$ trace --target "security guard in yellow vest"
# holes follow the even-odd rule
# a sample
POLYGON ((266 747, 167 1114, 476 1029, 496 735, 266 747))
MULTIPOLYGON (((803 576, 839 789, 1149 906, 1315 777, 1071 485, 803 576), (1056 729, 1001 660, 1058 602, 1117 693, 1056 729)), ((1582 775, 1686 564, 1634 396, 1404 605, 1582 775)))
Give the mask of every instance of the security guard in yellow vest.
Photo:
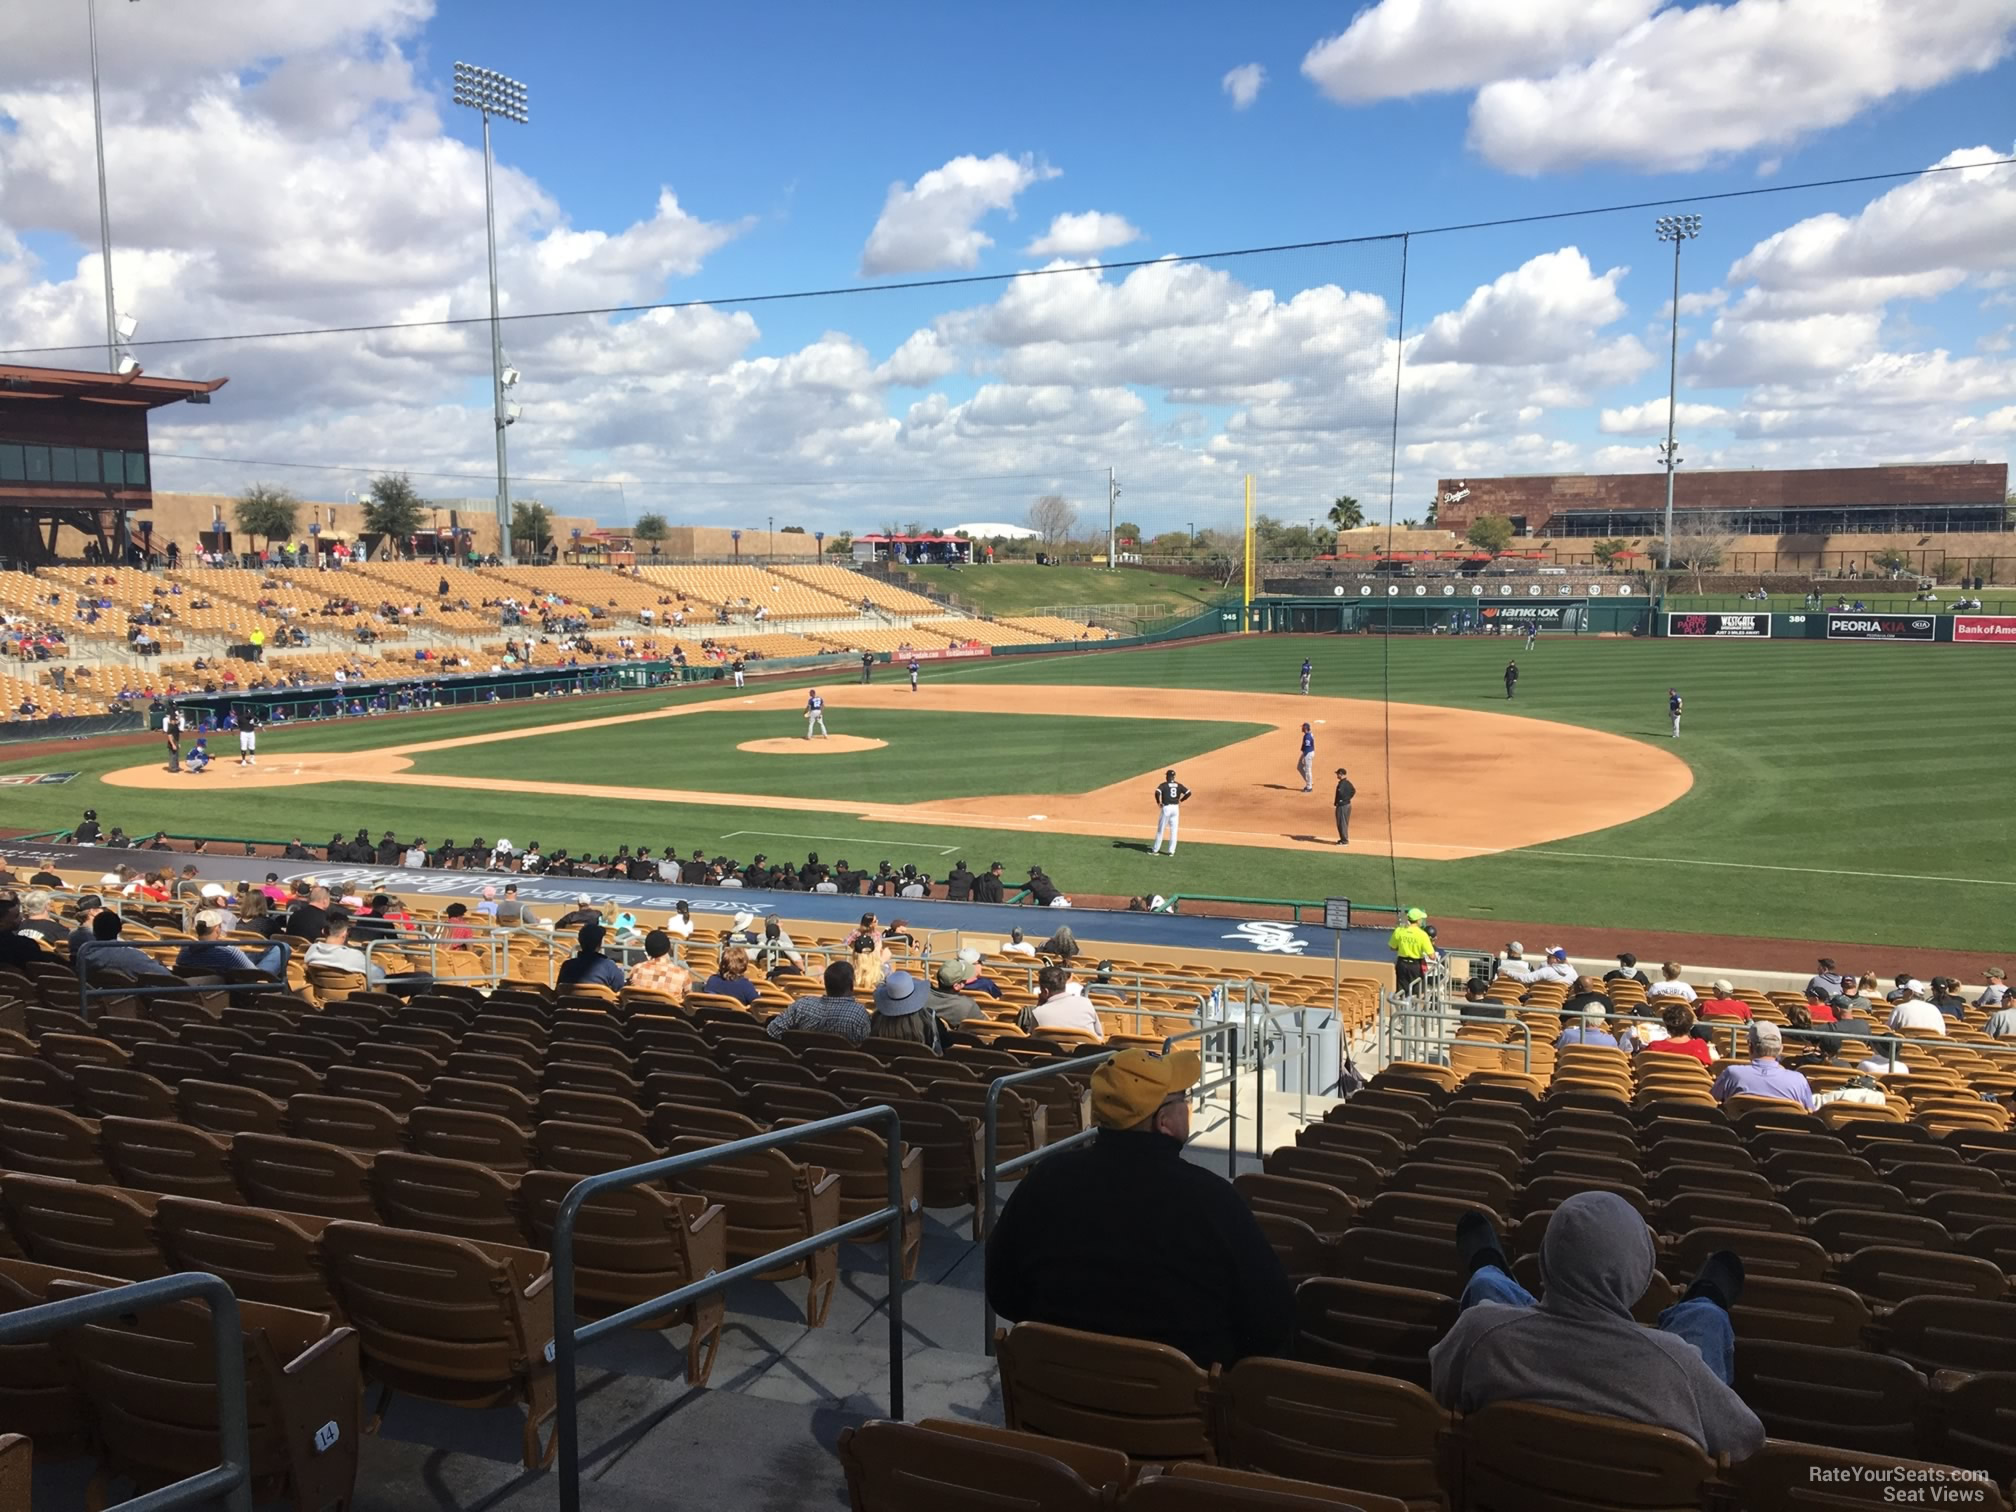
POLYGON ((1396 987, 1403 992, 1424 978, 1427 962, 1435 953, 1434 942, 1423 927, 1427 917, 1424 911, 1416 907, 1407 909, 1404 922, 1391 933, 1388 944, 1395 956, 1396 987))

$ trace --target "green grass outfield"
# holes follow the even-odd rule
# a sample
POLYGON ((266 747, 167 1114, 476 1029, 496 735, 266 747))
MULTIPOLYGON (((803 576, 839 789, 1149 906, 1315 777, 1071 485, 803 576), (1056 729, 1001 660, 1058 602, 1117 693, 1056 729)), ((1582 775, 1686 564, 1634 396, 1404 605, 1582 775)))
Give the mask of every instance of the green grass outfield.
MULTIPOLYGON (((1504 711, 1501 668, 1515 651, 1524 673, 1515 712, 1662 742, 1692 765, 1696 786, 1674 805, 1626 825, 1492 858, 1436 862, 1190 845, 1172 865, 1100 838, 895 826, 761 809, 555 802, 529 812, 523 798, 345 784, 231 796, 228 771, 192 781, 186 797, 101 787, 91 776, 153 757, 153 749, 103 750, 0 764, 0 771, 77 770, 87 775, 62 787, 0 788, 0 824, 25 830, 68 826, 86 805, 130 829, 320 840, 362 826, 430 837, 503 834, 576 850, 642 843, 780 855, 803 849, 903 862, 956 853, 974 862, 1043 863, 1068 891, 1217 893, 1393 901, 1415 901, 1444 916, 1992 950, 2016 949, 2016 760, 2016 658, 2001 648, 1863 644, 1545 639, 1529 654, 1509 640, 1256 636, 1141 650, 931 665, 927 679, 1290 691, 1302 656, 1315 660, 1318 693, 1504 711), (1663 710, 1668 685, 1680 687, 1689 707, 1681 740, 1667 743, 1663 710)), ((282 760, 287 746, 350 750, 659 707, 667 700, 732 698, 732 689, 703 689, 274 730, 262 741, 264 761, 282 760)), ((590 781, 652 781, 600 742, 572 774, 590 781)), ((1346 734, 1351 765, 1384 761, 1378 730, 1346 734)), ((1018 790, 1046 790, 1042 777, 1061 766, 1036 760, 1010 779, 1018 790)), ((1563 740, 1555 781, 1576 782, 1577 748, 1563 740)), ((510 745, 514 775, 528 770, 542 741, 510 745)), ((955 761, 987 763, 989 750, 963 741, 955 761)), ((1393 753, 1392 783, 1406 789, 1405 752, 1393 753)), ((835 789, 836 815, 852 797, 884 797, 835 789)))
POLYGON ((581 781, 588 771, 606 774, 594 780, 648 787, 791 797, 839 795, 884 802, 1061 790, 1050 773, 1062 774, 1073 792, 1087 792, 1140 773, 1144 751, 1171 763, 1272 731, 1270 725, 1223 722, 992 714, 959 714, 859 709, 834 712, 833 725, 843 735, 888 741, 886 749, 802 755, 740 752, 741 742, 803 736, 804 720, 797 708, 743 711, 555 734, 538 739, 417 754, 414 771, 546 781, 581 781))
POLYGON ((1215 580, 1132 568, 1115 572, 1091 567, 1040 567, 1029 564, 1001 564, 978 568, 912 567, 905 569, 933 591, 949 594, 983 613, 999 617, 1025 614, 1045 607, 1107 604, 1166 605, 1170 613, 1196 609, 1221 600, 1226 593, 1215 580))

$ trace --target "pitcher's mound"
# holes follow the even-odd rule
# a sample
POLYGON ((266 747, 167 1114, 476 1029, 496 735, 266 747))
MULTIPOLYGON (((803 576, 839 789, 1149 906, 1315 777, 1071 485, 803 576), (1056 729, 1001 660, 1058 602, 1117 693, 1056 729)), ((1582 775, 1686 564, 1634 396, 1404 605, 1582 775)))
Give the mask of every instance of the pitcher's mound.
POLYGON ((886 747, 887 741, 841 734, 811 739, 792 737, 757 740, 740 743, 737 748, 743 751, 762 754, 818 755, 871 750, 886 747))

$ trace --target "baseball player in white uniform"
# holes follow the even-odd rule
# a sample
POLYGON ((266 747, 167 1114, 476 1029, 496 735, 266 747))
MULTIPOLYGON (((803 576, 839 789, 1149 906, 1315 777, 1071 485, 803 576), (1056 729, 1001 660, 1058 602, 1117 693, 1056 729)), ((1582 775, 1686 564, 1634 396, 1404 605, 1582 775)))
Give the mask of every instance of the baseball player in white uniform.
POLYGON ((1176 780, 1175 769, 1165 771, 1165 780, 1154 788, 1154 799, 1159 811, 1158 825, 1151 854, 1159 854, 1165 833, 1168 839, 1170 857, 1176 853, 1180 814, 1180 805, 1191 797, 1191 790, 1176 780))
POLYGON ((825 700, 814 690, 809 690, 805 713, 807 725, 806 738, 812 740, 815 727, 822 738, 828 736, 823 714, 825 700))
POLYGON ((238 727, 237 734, 239 757, 238 764, 242 767, 256 766, 257 731, 253 716, 248 713, 238 727))

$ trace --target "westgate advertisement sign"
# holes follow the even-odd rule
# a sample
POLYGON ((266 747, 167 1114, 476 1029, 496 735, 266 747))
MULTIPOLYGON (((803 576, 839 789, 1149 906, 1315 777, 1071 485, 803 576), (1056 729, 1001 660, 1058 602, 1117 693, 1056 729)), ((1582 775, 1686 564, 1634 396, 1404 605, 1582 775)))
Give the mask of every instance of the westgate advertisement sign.
POLYGON ((1936 638, 1937 618, 1931 615, 1849 612, 1826 615, 1826 638, 1879 641, 1910 641, 1931 642, 1936 638))
POLYGON ((1667 635, 1674 637, 1766 638, 1771 637, 1771 616, 1767 613, 1688 613, 1674 612, 1667 615, 1667 635))

